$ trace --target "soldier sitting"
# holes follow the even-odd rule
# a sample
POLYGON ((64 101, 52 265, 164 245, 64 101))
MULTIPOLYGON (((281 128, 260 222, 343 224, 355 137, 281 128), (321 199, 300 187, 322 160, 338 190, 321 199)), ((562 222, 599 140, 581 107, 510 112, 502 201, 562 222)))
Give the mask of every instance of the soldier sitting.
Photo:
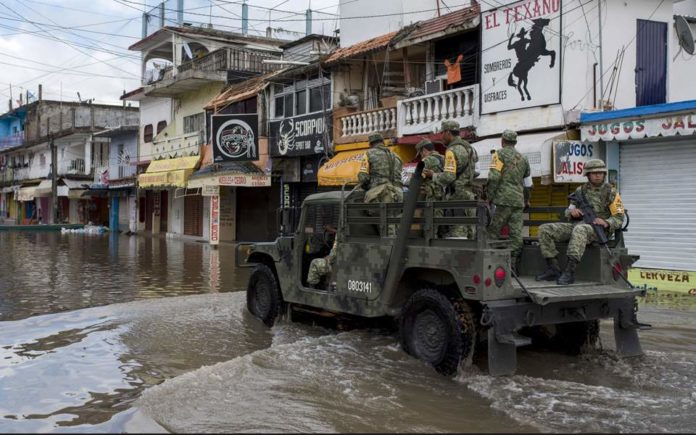
MULTIPOLYGON (((307 279, 307 283, 310 287, 317 288, 323 278, 331 275, 333 265, 335 264, 336 254, 337 240, 334 238, 333 244, 329 254, 325 257, 313 259, 310 263, 307 279)), ((328 224, 324 226, 326 233, 332 234, 335 236, 336 230, 332 225, 328 224)))
MULTIPOLYGON (((580 221, 576 223, 552 223, 544 224, 539 227, 539 239, 541 252, 547 263, 547 269, 535 278, 539 281, 555 281, 560 285, 567 285, 575 282, 575 273, 576 267, 583 255, 586 245, 597 239, 593 227, 580 221), (557 257, 558 253, 555 244, 562 241, 569 241, 567 251, 567 264, 565 270, 561 273, 557 257)), ((592 206, 597 216, 593 224, 602 226, 609 235, 622 226, 624 217, 624 209, 620 196, 614 188, 605 182, 607 171, 605 163, 598 159, 592 159, 585 164, 584 173, 588 178, 588 182, 577 188, 592 206)), ((565 213, 566 217, 581 220, 583 213, 572 200, 565 213)))

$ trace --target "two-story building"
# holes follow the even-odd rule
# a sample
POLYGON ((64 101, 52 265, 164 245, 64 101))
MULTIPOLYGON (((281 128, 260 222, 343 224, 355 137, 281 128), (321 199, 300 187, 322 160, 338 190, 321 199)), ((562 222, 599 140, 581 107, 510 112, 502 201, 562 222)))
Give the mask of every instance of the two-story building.
POLYGON ((138 184, 142 193, 139 220, 146 230, 208 239, 210 198, 202 195, 201 189, 188 189, 188 179, 200 165, 203 149, 210 139, 211 127, 206 121, 205 106, 229 83, 237 82, 278 69, 276 65, 264 63, 264 59, 278 59, 282 51, 279 47, 284 41, 268 38, 254 37, 202 27, 183 26, 179 27, 163 27, 128 48, 142 53, 142 91, 134 91, 129 98, 139 98, 142 104, 152 98, 161 99, 148 101, 148 114, 161 113, 166 104, 163 100, 168 98, 171 113, 168 119, 154 120, 145 125, 141 119, 141 142, 138 158, 139 162, 150 161, 146 171, 138 176, 138 184))

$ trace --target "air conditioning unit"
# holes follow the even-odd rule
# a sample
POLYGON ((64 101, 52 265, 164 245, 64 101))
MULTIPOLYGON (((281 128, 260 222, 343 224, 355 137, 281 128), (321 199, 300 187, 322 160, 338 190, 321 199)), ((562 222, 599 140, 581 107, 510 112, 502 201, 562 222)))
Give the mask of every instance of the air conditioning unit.
POLYGON ((442 79, 438 78, 435 78, 437 79, 426 81, 425 84, 425 93, 428 94, 438 93, 443 91, 444 89, 444 83, 442 79))

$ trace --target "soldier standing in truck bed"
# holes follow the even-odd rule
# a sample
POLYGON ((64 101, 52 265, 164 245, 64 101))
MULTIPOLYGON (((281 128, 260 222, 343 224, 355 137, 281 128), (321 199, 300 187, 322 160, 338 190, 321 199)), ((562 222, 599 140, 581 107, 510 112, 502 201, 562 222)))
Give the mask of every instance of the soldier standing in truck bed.
MULTIPOLYGON (((547 269, 535 278, 539 281, 555 281, 560 285, 574 284, 576 267, 584 253, 586 245, 597 239, 593 227, 581 221, 577 223, 549 223, 539 226, 539 240, 541 252, 547 263, 547 269), (556 242, 568 241, 567 253, 567 264, 565 270, 561 273, 557 255, 556 242)), ((607 167, 601 159, 591 159, 584 165, 584 173, 588 178, 588 182, 577 188, 577 191, 581 191, 586 200, 593 208, 597 217, 594 224, 602 226, 609 235, 623 225, 624 213, 624 207, 618 192, 610 185, 606 183, 607 167)), ((581 219, 584 214, 572 200, 565 214, 567 218, 581 219)))
POLYGON ((509 239, 511 243, 511 266, 514 272, 517 273, 518 260, 522 250, 523 244, 522 232, 523 228, 523 208, 528 204, 532 183, 530 167, 528 160, 514 148, 517 141, 517 133, 511 130, 504 130, 501 139, 502 149, 496 151, 492 156, 487 185, 488 198, 495 206, 495 213, 488 229, 488 237, 498 239, 503 226, 507 224, 509 228, 509 239))
MULTIPOLYGON (((443 172, 438 174, 428 169, 423 169, 423 176, 432 180, 446 190, 446 200, 476 200, 473 190, 473 180, 475 176, 475 165, 478 160, 478 155, 470 144, 460 138, 460 127, 458 122, 452 120, 442 121, 441 128, 443 134, 442 138, 448 148, 446 153, 443 172)), ((462 237, 473 239, 475 235, 474 225, 456 225, 452 226, 446 237, 462 237)), ((471 217, 475 215, 473 208, 464 209, 464 216, 471 217)))

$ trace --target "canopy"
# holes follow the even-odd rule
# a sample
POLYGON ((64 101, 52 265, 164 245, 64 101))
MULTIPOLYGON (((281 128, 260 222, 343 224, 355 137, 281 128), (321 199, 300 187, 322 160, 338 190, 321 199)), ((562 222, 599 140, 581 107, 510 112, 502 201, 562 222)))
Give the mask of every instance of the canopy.
POLYGON ((226 162, 224 163, 207 166, 201 169, 192 175, 188 183, 188 188, 196 188, 208 186, 225 186, 248 187, 263 187, 271 185, 271 176, 267 174, 250 162, 226 162))
MULTIPOLYGON (((318 184, 321 186, 341 186, 344 184, 357 184, 358 180, 358 173, 362 159, 368 149, 360 149, 358 150, 345 151, 337 154, 319 169, 318 178, 318 184)), ((411 145, 397 145, 387 147, 396 153, 405 164, 414 159, 416 154, 415 148, 411 145)))
POLYGON ((33 187, 24 187, 19 189, 16 199, 18 201, 33 201, 35 197, 35 191, 37 187, 35 186, 33 187))
POLYGON ((34 196, 37 197, 50 197, 52 193, 52 181, 50 180, 41 180, 40 184, 35 188, 34 196))
POLYGON ((185 188, 188 178, 194 171, 199 162, 200 156, 193 156, 191 157, 185 157, 152 161, 145 173, 138 176, 138 180, 140 188, 172 188, 176 187, 185 188))

